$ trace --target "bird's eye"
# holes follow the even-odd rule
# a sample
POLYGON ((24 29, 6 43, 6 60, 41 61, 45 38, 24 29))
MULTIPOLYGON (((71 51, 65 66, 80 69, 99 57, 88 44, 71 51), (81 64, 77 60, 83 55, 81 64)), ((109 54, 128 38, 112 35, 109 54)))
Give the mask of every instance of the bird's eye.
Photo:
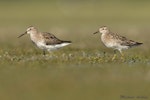
POLYGON ((49 37, 52 39, 53 39, 53 36, 49 37))
POLYGON ((32 29, 30 28, 26 31, 30 31, 32 29))

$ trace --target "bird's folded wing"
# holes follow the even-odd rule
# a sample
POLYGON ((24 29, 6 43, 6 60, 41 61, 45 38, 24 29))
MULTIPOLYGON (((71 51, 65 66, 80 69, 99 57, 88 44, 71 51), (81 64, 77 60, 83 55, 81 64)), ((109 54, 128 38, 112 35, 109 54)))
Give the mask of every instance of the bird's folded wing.
POLYGON ((56 38, 53 34, 45 32, 43 32, 43 35, 42 35, 44 39, 44 41, 46 45, 52 45, 61 44, 62 42, 60 39, 56 38))

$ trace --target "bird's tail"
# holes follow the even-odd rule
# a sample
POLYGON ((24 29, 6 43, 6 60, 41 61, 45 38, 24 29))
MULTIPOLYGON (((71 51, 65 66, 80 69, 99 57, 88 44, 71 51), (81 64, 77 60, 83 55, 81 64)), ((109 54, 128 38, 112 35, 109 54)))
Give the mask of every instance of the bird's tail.
POLYGON ((55 46, 57 49, 68 45, 71 44, 71 41, 61 41, 61 43, 60 44, 56 44, 55 46))
POLYGON ((126 42, 126 46, 127 45, 130 47, 138 46, 143 44, 143 43, 132 41, 134 40, 130 40, 126 42))
POLYGON ((132 47, 142 45, 144 43, 134 42, 133 42, 128 46, 132 47))
POLYGON ((70 41, 63 41, 63 43, 73 43, 70 41))
POLYGON ((144 43, 135 42, 134 46, 135 44, 135 46, 142 45, 144 43))

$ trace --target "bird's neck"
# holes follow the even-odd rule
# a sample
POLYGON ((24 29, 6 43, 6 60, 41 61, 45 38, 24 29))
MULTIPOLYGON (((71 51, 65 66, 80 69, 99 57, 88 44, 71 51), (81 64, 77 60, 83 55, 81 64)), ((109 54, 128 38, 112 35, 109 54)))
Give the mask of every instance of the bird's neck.
POLYGON ((102 33, 103 35, 110 34, 112 32, 108 31, 106 31, 102 33))
POLYGON ((39 36, 39 33, 34 31, 35 32, 30 33, 30 37, 32 41, 36 42, 39 36))

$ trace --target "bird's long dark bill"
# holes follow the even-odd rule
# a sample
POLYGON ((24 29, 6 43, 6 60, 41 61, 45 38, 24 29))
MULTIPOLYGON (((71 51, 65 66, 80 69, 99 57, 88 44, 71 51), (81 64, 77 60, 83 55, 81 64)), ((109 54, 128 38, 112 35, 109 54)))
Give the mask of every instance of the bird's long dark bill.
POLYGON ((24 33, 17 37, 19 38, 28 33, 26 32, 24 33))
POLYGON ((97 31, 92 34, 96 34, 100 31, 97 31))

